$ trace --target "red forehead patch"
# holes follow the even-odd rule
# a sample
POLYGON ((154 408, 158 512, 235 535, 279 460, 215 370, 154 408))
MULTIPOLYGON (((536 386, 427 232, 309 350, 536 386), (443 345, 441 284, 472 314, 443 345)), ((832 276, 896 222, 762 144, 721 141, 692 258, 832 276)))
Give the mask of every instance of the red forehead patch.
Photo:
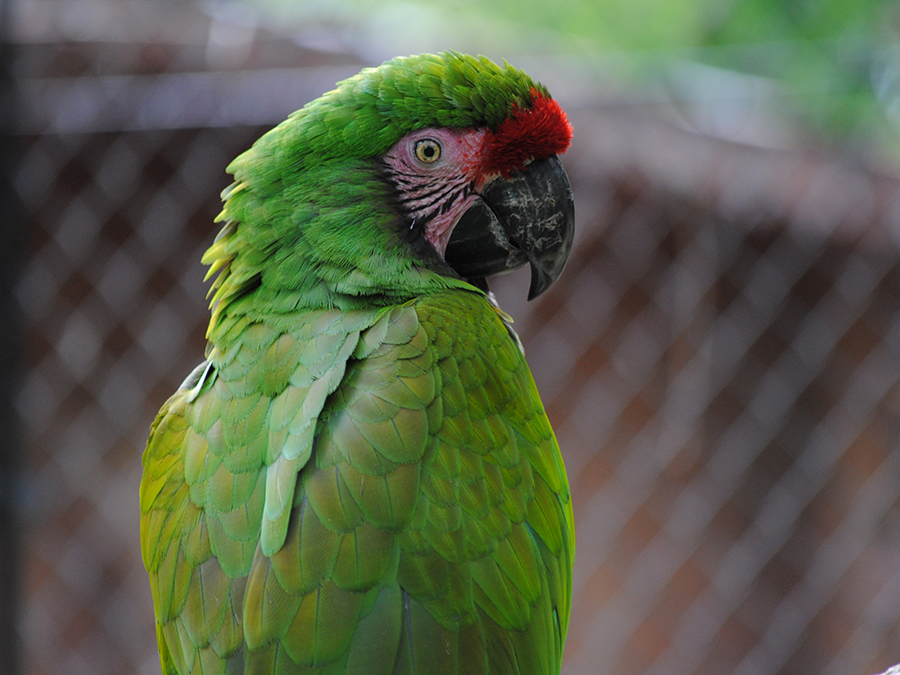
POLYGON ((498 173, 507 178, 514 170, 523 168, 526 162, 532 159, 539 159, 564 152, 570 145, 572 134, 572 127, 558 103, 531 88, 531 106, 523 110, 514 104, 511 115, 493 132, 486 139, 486 152, 482 170, 484 174, 498 173))

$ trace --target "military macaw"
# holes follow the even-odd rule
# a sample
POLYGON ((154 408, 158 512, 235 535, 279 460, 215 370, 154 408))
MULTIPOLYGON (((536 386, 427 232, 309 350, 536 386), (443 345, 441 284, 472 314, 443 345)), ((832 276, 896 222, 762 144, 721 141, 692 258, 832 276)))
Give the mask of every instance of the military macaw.
POLYGON ((229 165, 234 181, 223 193, 222 230, 202 259, 214 277, 206 358, 160 409, 144 453, 140 496, 142 557, 150 578, 163 674, 557 675, 570 612, 574 535, 569 489, 561 454, 509 318, 494 304, 484 277, 531 264, 530 298, 541 294, 560 274, 573 241, 574 211, 571 189, 558 157, 570 145, 571 125, 546 88, 518 69, 456 52, 400 58, 364 70, 288 117, 229 165))

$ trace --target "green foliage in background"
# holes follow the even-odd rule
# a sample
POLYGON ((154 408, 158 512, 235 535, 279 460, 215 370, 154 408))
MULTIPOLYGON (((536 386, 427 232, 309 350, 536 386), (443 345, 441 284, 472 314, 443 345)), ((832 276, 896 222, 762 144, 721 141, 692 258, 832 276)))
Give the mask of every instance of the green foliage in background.
POLYGON ((890 114, 890 108, 898 92, 895 81, 898 65, 894 34, 890 27, 896 13, 896 3, 879 0, 743 0, 732 4, 718 19, 707 23, 701 43, 700 58, 713 65, 769 78, 783 85, 794 109, 814 128, 840 136, 876 136, 892 130, 884 127, 890 114))
POLYGON ((900 49, 895 29, 900 13, 898 0, 560 0, 480 0, 461 2, 366 0, 250 0, 283 21, 290 17, 308 30, 313 25, 350 28, 351 46, 381 42, 402 51, 435 51, 448 48, 485 53, 495 59, 525 54, 558 55, 614 65, 615 76, 638 88, 668 83, 675 63, 695 63, 766 79, 778 93, 777 108, 806 128, 825 137, 869 145, 900 145, 900 49))

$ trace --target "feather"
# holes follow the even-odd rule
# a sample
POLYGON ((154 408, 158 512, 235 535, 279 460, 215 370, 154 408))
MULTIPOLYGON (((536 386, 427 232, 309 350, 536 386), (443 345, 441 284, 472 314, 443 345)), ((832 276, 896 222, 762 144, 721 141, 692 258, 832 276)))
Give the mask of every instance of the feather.
MULTIPOLYGON (((159 411, 144 453, 140 494, 142 555, 150 580, 164 675, 419 675, 551 675, 559 672, 571 600, 574 540, 569 490, 558 447, 509 320, 482 292, 454 272, 418 227, 410 229, 396 185, 385 176, 385 154, 411 132, 447 126, 485 139, 470 164, 505 175, 532 158, 563 150, 572 134, 564 114, 542 86, 520 71, 482 58, 448 53, 399 58, 350 78, 273 129, 227 167, 235 180, 223 193, 222 230, 203 258, 212 277, 207 356, 159 411)), ((458 183, 478 190, 483 176, 458 183)))

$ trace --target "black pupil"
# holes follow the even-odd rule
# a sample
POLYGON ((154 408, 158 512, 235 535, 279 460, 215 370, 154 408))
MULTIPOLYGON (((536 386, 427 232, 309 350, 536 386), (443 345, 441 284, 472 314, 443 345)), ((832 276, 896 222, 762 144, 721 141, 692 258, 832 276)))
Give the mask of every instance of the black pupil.
POLYGON ((424 156, 429 159, 434 157, 435 153, 435 148, 433 144, 429 143, 424 143, 422 147, 422 151, 424 156))

